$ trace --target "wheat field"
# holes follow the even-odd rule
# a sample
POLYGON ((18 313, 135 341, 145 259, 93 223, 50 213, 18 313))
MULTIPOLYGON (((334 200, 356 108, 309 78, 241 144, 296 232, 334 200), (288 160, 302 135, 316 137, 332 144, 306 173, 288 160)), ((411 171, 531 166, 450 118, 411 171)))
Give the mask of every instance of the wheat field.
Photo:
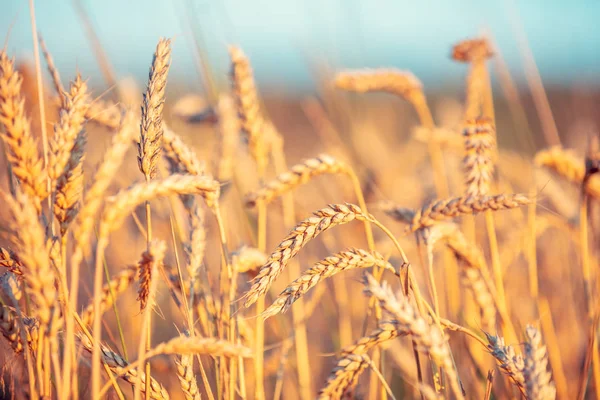
MULTIPOLYGON (((507 71, 502 69, 503 111, 495 104, 501 96, 492 90, 491 76, 497 52, 487 36, 458 41, 450 51, 454 61, 464 64, 464 86, 453 98, 431 101, 416 74, 393 68, 327 71, 316 93, 293 104, 294 112, 267 105, 255 81, 251 61, 236 44, 222 49, 230 58, 230 71, 212 71, 229 83, 217 86, 198 104, 177 97, 169 86, 174 40, 161 38, 148 58, 149 73, 144 89, 122 84, 108 71, 107 87, 90 87, 84 74, 63 78, 53 62, 51 50, 36 37, 43 59, 34 65, 18 62, 6 48, 0 50, 0 135, 4 146, 1 177, 0 318, 3 398, 84 399, 481 399, 600 399, 600 354, 598 348, 598 264, 600 237, 600 154, 597 131, 590 129, 577 137, 578 148, 564 146, 550 112, 526 113, 507 71), (537 142, 534 149, 521 149, 502 128, 513 117, 519 137, 537 142), (530 126, 525 119, 538 118, 541 123, 530 126)), ((535 99, 546 97, 543 87, 530 88, 535 99)))

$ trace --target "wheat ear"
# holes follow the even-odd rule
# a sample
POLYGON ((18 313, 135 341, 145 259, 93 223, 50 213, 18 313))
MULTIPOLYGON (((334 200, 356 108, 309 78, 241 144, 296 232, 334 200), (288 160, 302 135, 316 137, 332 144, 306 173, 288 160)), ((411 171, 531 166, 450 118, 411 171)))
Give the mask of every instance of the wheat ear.
POLYGON ((276 314, 284 312, 299 298, 322 280, 333 276, 345 270, 363 268, 377 267, 389 270, 395 273, 393 266, 385 260, 383 256, 376 252, 369 252, 365 250, 352 248, 326 258, 316 264, 305 272, 285 288, 269 308, 262 313, 262 317, 266 319, 276 314))
POLYGON ((157 272, 162 264, 166 250, 166 244, 162 241, 154 240, 156 241, 151 242, 149 249, 141 254, 142 256, 138 264, 139 278, 138 300, 140 301, 140 310, 143 311, 153 299, 150 296, 150 287, 153 277, 152 275, 157 272))
POLYGON ((511 209, 528 204, 532 201, 528 197, 522 194, 501 194, 503 195, 485 196, 464 196, 435 201, 423 207, 415 213, 411 225, 406 230, 413 233, 419 229, 433 225, 439 222, 458 217, 462 215, 475 214, 489 210, 494 211, 511 209))
POLYGON ((365 354, 349 354, 339 360, 328 377, 326 384, 319 392, 318 399, 322 400, 329 399, 334 400, 341 399, 347 393, 352 390, 357 383, 361 373, 370 365, 371 359, 365 354))
POLYGON ((303 247, 322 232, 338 225, 348 223, 354 220, 366 221, 372 218, 370 215, 365 215, 361 209, 355 205, 347 203, 345 204, 334 204, 313 213, 314 216, 304 220, 297 224, 293 229, 272 253, 267 261, 260 270, 258 275, 252 280, 252 286, 244 296, 244 303, 245 307, 249 307, 261 296, 265 294, 271 285, 292 258, 296 256, 303 247))
POLYGON ((328 174, 350 174, 351 170, 346 164, 326 154, 322 154, 318 156, 304 161, 291 167, 288 171, 282 173, 272 180, 264 184, 257 190, 247 195, 245 201, 247 206, 252 207, 256 206, 257 202, 262 200, 267 203, 298 186, 306 183, 310 180, 319 175, 328 174))
POLYGON ((534 400, 554 400, 556 397, 556 388, 551 379, 551 373, 547 370, 548 364, 548 354, 546 348, 543 344, 541 334, 538 329, 531 326, 527 326, 525 331, 526 341, 524 347, 524 366, 523 373, 527 398, 534 400))
POLYGON ((167 77, 170 65, 171 51, 171 43, 170 39, 161 38, 156 48, 149 74, 148 86, 144 95, 141 109, 140 140, 138 147, 138 165, 140 170, 148 180, 154 178, 156 174, 158 161, 162 145, 163 133, 162 110, 163 110, 167 77))
POLYGON ((231 254, 231 258, 232 264, 232 269, 238 273, 245 273, 250 271, 254 271, 258 270, 261 266, 265 264, 267 260, 267 255, 256 248, 247 246, 243 246, 231 254))
POLYGON ((465 139, 465 156, 463 159, 463 165, 466 175, 466 195, 471 196, 481 196, 488 195, 490 191, 490 185, 494 169, 493 157, 494 159, 495 140, 494 127, 490 118, 483 117, 473 120, 468 120, 463 131, 463 135, 465 139))
POLYGON ((30 122, 25 114, 25 102, 21 94, 22 77, 14 68, 14 63, 5 52, 0 50, 0 135, 4 142, 8 160, 12 167, 12 171, 22 185, 23 191, 34 198, 37 211, 41 208, 40 201, 47 197, 46 172, 43 167, 43 161, 39 154, 36 140, 31 133, 30 122))
POLYGON ((525 382, 523 373, 524 365, 524 361, 522 356, 516 354, 512 346, 506 346, 502 337, 491 335, 485 332, 488 342, 488 349, 497 362, 500 368, 513 382, 525 396, 525 382))
POLYGON ((6 268, 11 272, 17 275, 22 275, 23 265, 18 256, 15 252, 9 249, 4 248, 0 247, 0 266, 6 268))

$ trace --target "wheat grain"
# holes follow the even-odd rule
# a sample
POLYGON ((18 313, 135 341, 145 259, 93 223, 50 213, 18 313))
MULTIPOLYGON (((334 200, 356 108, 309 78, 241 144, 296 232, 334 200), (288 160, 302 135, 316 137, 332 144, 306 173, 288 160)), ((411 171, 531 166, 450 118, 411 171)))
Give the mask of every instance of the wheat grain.
POLYGON ((334 204, 313 213, 314 216, 304 220, 297 224, 293 229, 272 253, 267 261, 260 270, 258 275, 252 281, 252 286, 248 292, 244 295, 244 303, 245 307, 249 307, 261 296, 265 294, 271 285, 292 258, 296 256, 303 247, 322 232, 338 225, 348 223, 354 220, 366 221, 373 218, 369 215, 365 215, 360 208, 352 204, 347 203, 345 204, 334 204))
POLYGON ((269 308, 262 313, 262 317, 266 319, 276 314, 285 312, 294 302, 322 280, 333 276, 345 270, 363 268, 377 267, 389 270, 395 273, 393 266, 385 260, 383 256, 376 252, 370 252, 360 249, 352 248, 328 257, 322 260, 309 269, 285 288, 269 308))
POLYGON ((148 180, 155 178, 163 137, 163 130, 162 113, 164 104, 166 81, 170 65, 171 51, 171 40, 161 38, 156 48, 149 74, 148 85, 144 95, 141 109, 140 140, 138 147, 138 165, 140 170, 148 180))

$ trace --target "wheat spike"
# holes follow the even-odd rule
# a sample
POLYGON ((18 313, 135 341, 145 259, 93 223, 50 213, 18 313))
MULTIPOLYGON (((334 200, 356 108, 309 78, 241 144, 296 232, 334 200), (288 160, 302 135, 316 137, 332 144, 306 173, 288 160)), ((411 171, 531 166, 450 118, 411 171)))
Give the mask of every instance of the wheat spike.
POLYGON ((54 135, 50 143, 48 174, 52 181, 52 190, 54 190, 59 179, 70 172, 69 167, 73 168, 78 164, 73 162, 74 157, 72 153, 78 151, 80 159, 84 151, 81 142, 81 134, 85 121, 85 117, 89 101, 86 82, 82 80, 80 75, 77 75, 76 79, 71 83, 69 92, 64 94, 61 108, 59 121, 54 125, 54 135), (75 146, 80 146, 76 150, 75 146))
POLYGON ((247 246, 242 246, 231 255, 232 265, 232 269, 238 273, 245 273, 250 271, 254 271, 258 270, 261 266, 265 264, 267 260, 267 255, 261 251, 256 248, 247 246))
POLYGON ((522 194, 511 194, 503 195, 485 196, 464 196, 435 201, 423 207, 415 213, 413 220, 407 231, 414 232, 419 229, 433 225, 440 221, 443 221, 463 215, 470 214, 475 214, 489 210, 494 211, 510 209, 531 203, 531 201, 528 197, 522 194))
POLYGON ((46 172, 43 167, 43 161, 39 154, 36 140, 31 133, 30 122, 25 114, 25 103, 21 93, 22 77, 14 68, 14 63, 4 51, 0 50, 0 135, 4 142, 8 160, 12 167, 12 171, 22 185, 23 191, 32 197, 37 210, 40 211, 40 201, 47 197, 46 172))
POLYGON ((266 165, 268 154, 268 138, 274 128, 265 118, 262 113, 260 108, 260 104, 251 66, 247 57, 240 48, 233 46, 229 46, 229 51, 231 62, 231 78, 232 88, 237 108, 242 130, 246 137, 250 153, 261 169, 266 165))
POLYGON ((329 399, 335 400, 340 399, 347 393, 354 388, 358 381, 359 376, 370 364, 370 358, 365 354, 348 354, 337 362, 336 366, 333 369, 328 378, 325 386, 319 392, 318 399, 324 400, 329 399))
POLYGON ((547 369, 548 363, 548 355, 545 347, 542 342, 541 334, 538 329, 531 326, 527 326, 525 331, 526 341, 524 347, 524 365, 523 374, 527 398, 533 400, 554 400, 556 397, 556 388, 547 369))
POLYGON ((463 397, 458 378, 444 334, 440 331, 436 325, 431 325, 410 305, 406 299, 400 300, 395 296, 386 282, 379 284, 375 278, 370 274, 366 274, 364 282, 366 287, 365 291, 366 295, 375 297, 382 309, 390 315, 398 325, 398 329, 411 335, 414 342, 419 348, 429 354, 435 363, 443 368, 455 396, 462 399, 463 397))
POLYGON ((452 58, 456 61, 469 63, 488 59, 494 54, 490 45, 486 39, 468 39, 460 42, 453 46, 452 53, 452 58))
POLYGON ((522 356, 516 354, 512 346, 506 346, 502 337, 494 336, 484 332, 486 335, 488 342, 488 349, 497 361, 500 368, 513 382, 524 395, 525 393, 525 382, 523 373, 524 365, 524 361, 522 356))
POLYGON ((146 358, 150 358, 162 354, 204 354, 216 356, 252 358, 252 351, 250 348, 223 340, 212 338, 188 337, 180 336, 158 345, 146 353, 146 358))
POLYGON ((266 319, 276 314, 284 312, 299 298, 322 280, 333 276, 345 270, 363 268, 378 267, 386 269, 395 273, 393 266, 386 261, 382 255, 376 252, 370 252, 360 249, 352 248, 328 257, 317 263, 286 287, 268 309, 263 312, 262 317, 266 319))
POLYGON ((73 147, 68 161, 63 173, 58 179, 56 183, 56 191, 54 207, 54 214, 60 224, 61 236, 64 236, 70 224, 76 217, 79 211, 82 197, 84 175, 83 171, 84 149, 87 140, 85 131, 80 131, 73 147))
POLYGON ((401 330, 399 325, 394 321, 387 321, 379 324, 379 327, 371 332, 366 336, 360 339, 353 344, 341 350, 341 355, 344 356, 352 354, 357 355, 361 355, 366 353, 383 342, 389 341, 399 336, 403 336, 409 333, 401 330))
MULTIPOLYGON (((146 374, 142 372, 139 376, 136 368, 127 368, 130 364, 117 353, 113 351, 104 344, 100 344, 101 356, 102 362, 108 366, 111 370, 114 373, 135 387, 139 379, 140 380, 142 393, 145 393, 146 374)), ((170 398, 165 388, 153 378, 150 376, 150 387, 151 389, 150 398, 154 400, 167 400, 170 398)), ((83 348, 89 353, 91 354, 93 349, 93 345, 90 339, 86 336, 82 335, 78 335, 83 348)))
POLYGON ((362 93, 374 91, 386 92, 400 96, 413 103, 414 96, 422 95, 422 84, 411 72, 390 68, 382 68, 378 69, 369 69, 350 71, 344 71, 337 74, 335 80, 336 87, 346 90, 362 93))
POLYGON ((169 164, 170 173, 185 173, 193 175, 204 175, 205 169, 201 162, 198 159, 195 153, 189 146, 185 144, 181 137, 165 125, 162 143, 165 154, 164 155, 169 164))
POLYGON ((156 174, 158 161, 162 145, 163 135, 163 125, 162 118, 165 94, 166 82, 170 65, 171 51, 171 43, 170 39, 161 38, 156 48, 149 74, 148 85, 144 95, 141 109, 140 140, 138 147, 138 165, 140 170, 148 180, 153 179, 156 174))
POLYGON ((369 215, 365 215, 361 209, 355 205, 347 203, 345 204, 334 204, 313 213, 314 216, 304 220, 298 224, 293 229, 272 253, 267 261, 260 270, 258 275, 253 279, 251 288, 244 296, 244 303, 245 307, 249 307, 261 296, 265 294, 271 285, 292 258, 296 256, 303 247, 322 232, 338 225, 348 223, 354 220, 366 221, 373 218, 369 215))
POLYGON ((166 250, 166 245, 164 241, 157 240, 153 240, 150 245, 149 250, 142 253, 142 257, 138 264, 139 276, 139 284, 138 299, 140 302, 140 310, 143 311, 148 304, 150 292, 150 284, 152 279, 152 275, 157 272, 162 264, 166 250))
MULTIPOLYGON (((114 277, 103 287, 101 295, 101 306, 98 312, 102 313, 112 306, 118 295, 122 293, 131 286, 131 284, 135 278, 136 273, 138 270, 138 266, 129 266, 114 277)), ((95 311, 93 306, 91 303, 81 314, 81 320, 86 326, 91 326, 94 316, 95 311)))
POLYGON ((9 249, 4 248, 0 247, 0 266, 6 268, 11 272, 17 275, 22 275, 23 273, 22 271, 23 267, 22 263, 16 253, 9 249))
POLYGON ((475 120, 468 120, 463 131, 463 135, 465 139, 465 156, 463 159, 463 165, 466 175, 466 196, 484 196, 489 194, 490 190, 490 185, 494 169, 494 163, 493 163, 495 144, 495 136, 493 132, 494 128, 491 119, 483 117, 475 120))
POLYGON ((319 175, 326 174, 348 174, 351 170, 347 165, 326 154, 322 154, 318 156, 304 161, 291 167, 289 171, 284 172, 271 181, 264 184, 257 190, 247 195, 245 201, 247 206, 254 207, 261 200, 267 204, 276 198, 298 186, 306 183, 313 178, 319 175))

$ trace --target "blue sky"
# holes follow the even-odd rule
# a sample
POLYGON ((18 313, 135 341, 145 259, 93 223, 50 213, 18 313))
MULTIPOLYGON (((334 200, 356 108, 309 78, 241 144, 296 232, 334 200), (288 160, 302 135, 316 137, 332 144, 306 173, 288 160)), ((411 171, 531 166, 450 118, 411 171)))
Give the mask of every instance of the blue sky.
MULTIPOLYGON (((391 66, 412 70, 429 87, 440 84, 454 84, 464 76, 465 67, 450 61, 448 57, 452 43, 487 30, 492 34, 515 76, 522 77, 522 64, 517 37, 524 31, 545 83, 569 85, 599 81, 600 75, 600 1, 510 0, 490 1, 394 0, 161 0, 82 0, 119 77, 133 75, 142 82, 146 75, 156 41, 161 36, 175 37, 171 77, 183 78, 192 85, 200 85, 190 47, 192 36, 182 21, 190 15, 195 29, 204 38, 211 63, 219 77, 224 78, 227 71, 227 43, 239 44, 252 59, 260 84, 295 90, 310 84, 315 65, 324 63, 334 68, 391 66)), ((70 76, 78 69, 96 83, 101 83, 100 75, 82 25, 71 0, 36 0, 37 23, 63 75, 70 76)), ((0 31, 4 36, 13 23, 8 43, 8 50, 19 57, 32 57, 32 44, 28 0, 0 0, 0 31)))

